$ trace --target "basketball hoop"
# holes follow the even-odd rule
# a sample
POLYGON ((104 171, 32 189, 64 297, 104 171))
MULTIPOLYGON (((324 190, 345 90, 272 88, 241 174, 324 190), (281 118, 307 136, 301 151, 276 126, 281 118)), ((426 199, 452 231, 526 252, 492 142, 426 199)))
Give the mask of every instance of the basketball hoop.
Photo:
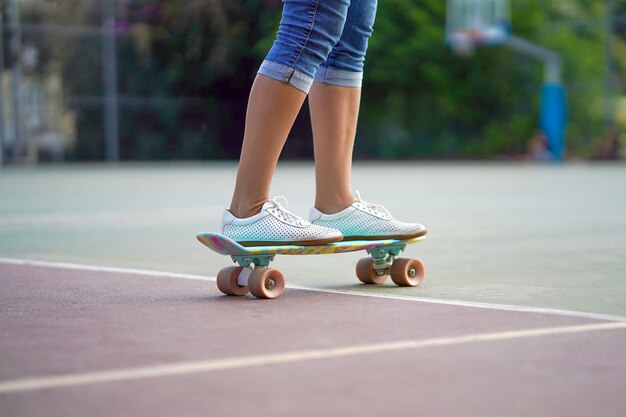
POLYGON ((504 44, 510 36, 510 13, 509 0, 448 0, 446 29, 447 41, 455 54, 466 56, 473 54, 477 46, 504 44))
POLYGON ((481 44, 482 40, 482 37, 480 33, 476 31, 466 30, 458 30, 453 32, 449 36, 449 42, 453 52, 457 55, 462 56, 471 56, 475 52, 476 46, 481 44))

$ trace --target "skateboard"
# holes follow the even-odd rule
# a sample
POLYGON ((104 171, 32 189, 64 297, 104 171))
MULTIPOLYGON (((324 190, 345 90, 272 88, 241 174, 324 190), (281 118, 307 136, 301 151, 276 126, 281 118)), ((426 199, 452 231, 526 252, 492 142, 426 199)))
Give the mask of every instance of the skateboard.
POLYGON ((383 284, 389 276, 397 286, 417 286, 424 280, 425 270, 420 259, 398 258, 399 254, 405 249, 406 245, 424 241, 425 236, 402 240, 395 239, 344 241, 319 245, 294 245, 245 247, 218 233, 199 233, 196 238, 206 246, 217 253, 230 256, 238 266, 227 267, 220 270, 217 276, 217 285, 219 290, 226 295, 243 296, 250 292, 254 297, 267 299, 278 298, 285 289, 285 277, 279 270, 268 267, 277 255, 318 255, 349 252, 364 250, 370 255, 359 260, 356 266, 356 274, 359 280, 366 284, 383 284))

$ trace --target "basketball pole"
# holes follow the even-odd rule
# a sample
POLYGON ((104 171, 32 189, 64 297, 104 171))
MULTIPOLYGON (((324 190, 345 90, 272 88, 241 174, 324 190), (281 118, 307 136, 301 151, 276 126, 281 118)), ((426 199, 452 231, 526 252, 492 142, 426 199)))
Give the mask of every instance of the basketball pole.
POLYGON ((104 97, 104 151, 105 161, 110 162, 115 162, 119 160, 118 111, 117 78, 116 45, 116 0, 108 0, 106 4, 103 25, 103 33, 102 42, 103 52, 102 56, 104 97))
POLYGON ((3 84, 4 64, 4 19, 3 6, 0 6, 0 167, 2 167, 4 162, 4 145, 6 141, 5 136, 5 128, 6 124, 5 121, 4 98, 4 88, 3 84))
POLYGON ((540 107, 540 127, 547 139, 549 151, 553 160, 558 161, 563 160, 565 155, 565 138, 564 134, 567 121, 567 110, 565 89, 562 83, 562 63, 560 55, 556 52, 513 35, 510 35, 505 45, 515 52, 544 62, 544 81, 541 88, 540 107))
POLYGON ((12 69, 12 98, 13 110, 14 136, 12 154, 14 158, 21 156, 22 150, 25 149, 22 142, 23 138, 22 125, 22 120, 21 85, 22 81, 21 60, 21 32, 18 0, 11 0, 8 5, 8 16, 10 20, 11 33, 10 40, 10 52, 13 60, 12 69))
POLYGON ((605 71, 604 76, 605 94, 604 92, 605 117, 604 124, 607 131, 615 128, 615 121, 614 117, 615 113, 615 106, 614 97, 615 87, 613 81, 614 70, 613 51, 613 16, 615 9, 615 5, 614 0, 605 0, 605 27, 606 32, 604 38, 604 47, 605 71))

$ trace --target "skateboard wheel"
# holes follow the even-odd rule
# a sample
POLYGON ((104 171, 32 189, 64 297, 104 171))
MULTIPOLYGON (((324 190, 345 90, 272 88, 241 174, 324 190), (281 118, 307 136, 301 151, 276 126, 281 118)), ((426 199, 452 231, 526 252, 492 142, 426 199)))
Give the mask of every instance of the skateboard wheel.
POLYGON ((356 267, 356 275, 360 281, 366 284, 384 284, 388 277, 387 275, 378 275, 376 270, 374 267, 371 257, 364 257, 359 260, 356 267))
POLYGON ((247 286, 242 287, 237 284, 237 278, 238 276, 244 268, 239 266, 230 266, 232 267, 227 267, 220 270, 217 276, 217 285, 219 290, 224 294, 234 296, 242 296, 246 295, 249 291, 247 286))
POLYGON ((254 297, 265 299, 271 299, 279 297, 283 293, 285 286, 285 280, 283 275, 278 269, 264 268, 258 268, 253 271, 249 278, 248 284, 250 292, 254 297))
POLYGON ((425 269, 423 264, 419 259, 397 258, 392 263, 390 271, 391 278, 396 285, 401 286, 418 286, 423 281, 425 274, 425 269))

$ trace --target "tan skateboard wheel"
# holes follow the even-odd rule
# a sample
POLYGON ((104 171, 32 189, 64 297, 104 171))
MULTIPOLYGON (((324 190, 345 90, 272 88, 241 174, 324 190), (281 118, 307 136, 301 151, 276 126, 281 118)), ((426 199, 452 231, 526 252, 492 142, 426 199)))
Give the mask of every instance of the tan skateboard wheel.
POLYGON ((242 287, 237 284, 237 278, 238 276, 244 268, 239 266, 230 266, 232 267, 227 267, 220 270, 217 276, 217 285, 219 290, 224 294, 234 296, 242 296, 246 295, 249 291, 247 286, 242 287))
POLYGON ((372 257, 364 257, 359 260, 356 267, 356 275, 360 281, 366 284, 381 284, 385 283, 388 277, 387 275, 378 275, 374 267, 372 257))
POLYGON ((257 298, 266 299, 271 299, 279 297, 283 293, 285 286, 285 280, 283 275, 278 269, 264 268, 255 269, 250 276, 248 282, 248 286, 251 294, 257 298))
POLYGON ((401 258, 397 258, 392 263, 390 271, 391 278, 394 283, 399 286, 418 286, 423 281, 425 274, 425 269, 423 264, 419 259, 401 258))

